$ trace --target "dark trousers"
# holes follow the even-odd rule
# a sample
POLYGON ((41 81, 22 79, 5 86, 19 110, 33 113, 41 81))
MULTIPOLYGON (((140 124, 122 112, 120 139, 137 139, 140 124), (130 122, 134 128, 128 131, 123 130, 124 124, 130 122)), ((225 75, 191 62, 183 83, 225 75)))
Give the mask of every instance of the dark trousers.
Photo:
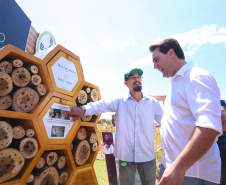
POLYGON ((135 179, 135 173, 137 168, 139 174, 142 185, 155 185, 156 175, 156 159, 151 160, 153 161, 143 162, 137 162, 139 163, 133 162, 128 162, 120 161, 119 159, 119 175, 120 185, 134 185, 135 179))
POLYGON ((221 185, 226 185, 226 148, 220 148, 220 153, 222 165, 221 163, 221 185))

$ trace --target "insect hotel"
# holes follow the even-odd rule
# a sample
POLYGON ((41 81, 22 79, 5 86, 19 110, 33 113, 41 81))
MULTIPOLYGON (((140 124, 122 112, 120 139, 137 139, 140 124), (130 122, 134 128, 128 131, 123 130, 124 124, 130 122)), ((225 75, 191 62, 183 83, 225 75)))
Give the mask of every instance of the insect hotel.
POLYGON ((93 165, 97 155, 99 148, 100 141, 98 137, 98 131, 96 125, 101 115, 88 116, 74 122, 71 122, 69 115, 62 115, 60 110, 69 111, 75 106, 80 106, 92 101, 97 101, 101 98, 99 88, 91 83, 85 81, 80 58, 60 45, 58 45, 47 54, 44 59, 40 59, 11 45, 8 45, 0 50, 0 181, 1 185, 48 185, 46 184, 55 185, 61 184, 70 185, 91 185, 98 184, 94 170, 93 165))

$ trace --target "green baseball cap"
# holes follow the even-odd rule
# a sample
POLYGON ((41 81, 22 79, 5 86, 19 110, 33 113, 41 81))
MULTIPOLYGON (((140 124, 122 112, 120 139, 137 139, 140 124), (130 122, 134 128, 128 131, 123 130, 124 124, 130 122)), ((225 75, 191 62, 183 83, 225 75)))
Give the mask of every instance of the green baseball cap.
POLYGON ((133 73, 136 72, 141 76, 143 75, 143 71, 142 70, 138 68, 135 68, 133 69, 129 72, 125 73, 125 80, 127 80, 128 76, 133 73))

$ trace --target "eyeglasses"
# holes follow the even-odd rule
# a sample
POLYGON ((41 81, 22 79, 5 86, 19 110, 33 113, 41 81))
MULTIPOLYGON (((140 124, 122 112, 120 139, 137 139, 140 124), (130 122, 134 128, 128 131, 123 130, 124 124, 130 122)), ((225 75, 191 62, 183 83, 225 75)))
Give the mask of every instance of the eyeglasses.
POLYGON ((140 80, 144 77, 142 76, 132 76, 127 78, 129 79, 127 80, 131 80, 135 81, 136 79, 139 80, 140 80))

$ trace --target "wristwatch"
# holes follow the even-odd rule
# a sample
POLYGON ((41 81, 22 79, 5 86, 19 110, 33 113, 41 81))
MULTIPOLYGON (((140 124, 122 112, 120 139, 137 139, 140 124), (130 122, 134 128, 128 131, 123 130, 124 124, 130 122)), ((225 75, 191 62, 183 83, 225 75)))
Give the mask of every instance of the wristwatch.
POLYGON ((86 108, 83 106, 81 106, 79 107, 85 111, 83 116, 84 116, 86 112, 86 108))

